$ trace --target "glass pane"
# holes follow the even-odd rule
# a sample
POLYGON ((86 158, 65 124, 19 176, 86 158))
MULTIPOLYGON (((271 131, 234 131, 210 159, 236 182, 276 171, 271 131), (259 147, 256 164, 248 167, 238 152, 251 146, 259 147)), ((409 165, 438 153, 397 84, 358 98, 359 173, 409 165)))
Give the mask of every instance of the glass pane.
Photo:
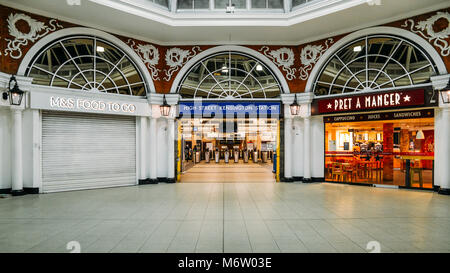
POLYGON ((181 95, 186 98, 194 96, 206 96, 218 98, 223 98, 230 96, 238 98, 247 97, 256 97, 263 98, 268 96, 264 92, 267 90, 272 98, 279 96, 280 90, 278 82, 267 67, 255 60, 247 56, 238 54, 223 53, 216 56, 211 57, 194 66, 189 73, 182 84, 182 91, 181 95), (190 88, 198 92, 187 90, 190 88))
POLYGON ((197 9, 208 9, 209 7, 209 0, 194 0, 194 8, 197 9))
POLYGON ((155 3, 161 5, 165 7, 168 7, 168 0, 154 0, 155 3))
MULTIPOLYGON (((360 91, 365 88, 378 89, 387 88, 395 86, 409 86, 420 83, 425 83, 430 81, 430 77, 434 72, 434 67, 416 46, 407 41, 401 40, 394 37, 382 37, 375 36, 367 38, 367 49, 366 46, 366 37, 351 43, 346 47, 338 51, 335 56, 327 65, 324 71, 320 76, 318 84, 336 82, 332 89, 349 82, 360 91), (354 79, 358 81, 359 85, 353 85, 354 79), (348 67, 339 72, 344 65, 348 67)), ((347 89, 343 92, 350 92, 347 89)), ((323 85, 322 89, 321 93, 323 93, 323 85)))
POLYGON ((178 0, 178 4, 177 2, 178 7, 176 8, 181 9, 192 9, 193 7, 192 0, 178 0))
POLYGON ((283 8, 283 0, 268 0, 268 6, 269 8, 278 9, 283 8))
POLYGON ((242 9, 246 8, 246 0, 232 0, 232 4, 234 4, 237 10, 238 9, 242 9))
POLYGON ((293 0, 292 2, 292 6, 295 7, 299 5, 301 5, 310 1, 312 0, 293 0))
MULTIPOLYGON (((95 38, 65 38, 60 41, 56 41, 51 48, 37 56, 33 69, 30 69, 28 76, 35 78, 34 82, 39 84, 46 85, 77 89, 110 92, 109 88, 113 88, 115 85, 120 86, 124 85, 128 88, 128 84, 122 74, 126 75, 127 79, 130 84, 137 83, 141 84, 143 81, 134 64, 125 56, 121 50, 110 44, 97 39, 95 44, 95 38)), ((144 94, 137 85, 135 94, 140 93, 144 94)))
POLYGON ((132 91, 132 94, 135 96, 144 96, 146 95, 145 90, 144 84, 136 84, 131 87, 132 91))
POLYGON ((218 9, 225 9, 229 2, 229 0, 215 0, 215 8, 218 9))
POLYGON ((251 4, 252 6, 252 8, 266 8, 266 0, 252 0, 251 4))

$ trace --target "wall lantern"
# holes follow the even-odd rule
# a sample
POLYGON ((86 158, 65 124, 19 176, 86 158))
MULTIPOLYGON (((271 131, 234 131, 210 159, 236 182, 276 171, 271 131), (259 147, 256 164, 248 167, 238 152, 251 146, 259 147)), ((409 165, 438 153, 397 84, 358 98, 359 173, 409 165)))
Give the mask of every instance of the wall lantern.
POLYGON ((292 116, 297 116, 299 114, 300 106, 297 102, 297 99, 295 95, 294 103, 290 105, 290 111, 292 116))
POLYGON ((440 90, 440 91, 442 98, 443 103, 448 104, 450 104, 450 86, 446 86, 448 87, 442 90, 440 90))
POLYGON ((24 93, 23 91, 19 89, 15 76, 11 76, 8 87, 8 92, 4 92, 2 95, 3 99, 6 100, 7 100, 9 96, 10 102, 11 105, 20 106, 23 98, 24 93))
POLYGON ((164 94, 163 99, 163 104, 161 105, 160 106, 161 115, 165 117, 168 117, 170 113, 171 106, 168 104, 167 103, 165 96, 164 94))

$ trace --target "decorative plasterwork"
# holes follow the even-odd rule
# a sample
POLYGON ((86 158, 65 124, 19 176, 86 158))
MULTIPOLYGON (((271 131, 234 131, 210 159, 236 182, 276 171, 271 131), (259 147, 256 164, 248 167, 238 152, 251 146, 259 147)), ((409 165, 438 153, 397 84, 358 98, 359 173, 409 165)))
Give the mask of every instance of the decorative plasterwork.
POLYGON ((293 50, 289 48, 284 47, 280 48, 277 50, 273 50, 269 51, 269 47, 265 46, 264 46, 258 51, 260 51, 266 56, 274 62, 277 66, 282 68, 282 70, 286 72, 286 76, 287 80, 291 80, 295 79, 296 68, 291 68, 291 67, 294 63, 295 56, 293 50))
POLYGON ((159 75, 158 75, 161 70, 157 68, 156 67, 156 66, 159 62, 160 57, 159 52, 159 50, 154 46, 150 44, 140 44, 136 45, 134 41, 134 40, 129 39, 127 43, 128 43, 133 50, 139 55, 146 66, 150 71, 153 80, 160 80, 159 75))
POLYGON ((48 26, 44 23, 36 20, 27 15, 19 13, 14 14, 10 13, 7 20, 8 24, 9 35, 15 38, 13 39, 4 38, 8 42, 7 47, 4 52, 6 56, 10 55, 11 58, 16 59, 20 59, 22 56, 22 51, 21 47, 26 45, 30 42, 34 42, 38 39, 48 34, 49 32, 54 31, 58 28, 63 28, 57 21, 56 19, 51 19, 48 26), (23 21, 27 23, 29 29, 28 33, 24 33, 19 30, 16 25, 19 21, 23 21))
POLYGON ((303 66, 299 68, 300 73, 299 78, 303 80, 307 80, 309 76, 309 74, 314 65, 319 59, 326 50, 328 50, 329 46, 334 42, 333 39, 334 38, 330 38, 326 40, 324 45, 306 45, 302 50, 300 55, 300 59, 303 66))
POLYGON ((408 28, 409 24, 410 31, 420 35, 431 43, 436 47, 440 48, 442 56, 450 56, 450 46, 446 39, 448 39, 450 35, 450 13, 446 12, 438 12, 426 20, 418 22, 417 24, 411 19, 406 20, 402 26, 408 28), (439 19, 445 19, 447 22, 447 27, 440 31, 436 32, 434 28, 436 23, 439 19))
POLYGON ((170 68, 164 70, 166 75, 163 79, 169 82, 174 72, 178 71, 185 63, 198 54, 198 52, 202 51, 199 46, 195 46, 190 50, 186 50, 178 48, 177 47, 171 48, 166 51, 165 58, 166 63, 170 68))

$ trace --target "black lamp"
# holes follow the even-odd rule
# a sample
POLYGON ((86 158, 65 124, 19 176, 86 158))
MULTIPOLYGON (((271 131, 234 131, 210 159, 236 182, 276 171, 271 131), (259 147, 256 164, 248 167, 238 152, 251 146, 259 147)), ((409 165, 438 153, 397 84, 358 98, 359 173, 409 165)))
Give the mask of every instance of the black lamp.
POLYGON ((290 105, 290 109, 292 117, 293 116, 297 116, 299 114, 300 106, 297 102, 296 96, 295 95, 294 103, 290 105))
POLYGON ((448 85, 446 89, 440 90, 440 92, 442 99, 443 103, 448 104, 450 104, 450 88, 448 85))
POLYGON ((18 86, 15 76, 13 74, 10 79, 8 87, 8 92, 4 92, 2 95, 3 99, 7 100, 9 96, 10 103, 11 105, 20 106, 23 98, 24 93, 18 86), (10 86, 14 85, 13 86, 13 87, 10 86))
POLYGON ((165 94, 163 97, 163 104, 161 105, 160 106, 161 115, 166 117, 169 116, 171 107, 169 104, 168 105, 165 97, 165 94))

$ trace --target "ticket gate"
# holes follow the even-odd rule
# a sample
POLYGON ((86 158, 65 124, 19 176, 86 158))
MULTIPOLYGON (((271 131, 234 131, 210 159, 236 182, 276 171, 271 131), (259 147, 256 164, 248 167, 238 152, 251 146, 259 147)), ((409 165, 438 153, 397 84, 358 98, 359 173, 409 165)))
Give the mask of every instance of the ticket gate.
POLYGON ((239 149, 234 149, 234 163, 238 163, 239 161, 239 153, 240 153, 239 149))
POLYGON ((249 155, 249 154, 248 150, 244 150, 243 153, 243 159, 244 163, 248 163, 249 155))
POLYGON ((220 159, 220 153, 218 149, 216 149, 215 152, 215 163, 219 163, 220 159))
POLYGON ((208 149, 205 153, 205 162, 208 163, 210 162, 210 152, 208 149))
POLYGON ((262 151, 261 154, 261 159, 262 163, 267 163, 268 159, 268 152, 266 151, 262 151))
POLYGON ((200 161, 200 152, 198 151, 196 152, 195 153, 195 163, 199 163, 200 161))
POLYGON ((224 161, 225 163, 229 163, 229 154, 228 150, 225 150, 224 153, 224 161))
POLYGON ((254 151, 253 152, 253 156, 252 154, 253 160, 254 163, 258 163, 258 151, 256 150, 254 151))

